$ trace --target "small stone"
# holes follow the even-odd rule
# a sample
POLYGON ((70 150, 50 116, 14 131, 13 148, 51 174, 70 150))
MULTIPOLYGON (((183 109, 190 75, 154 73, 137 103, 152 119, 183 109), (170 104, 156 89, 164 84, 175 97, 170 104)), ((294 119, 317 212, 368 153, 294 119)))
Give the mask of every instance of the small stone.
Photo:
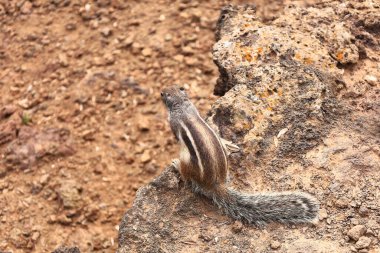
POLYGON ((194 66, 198 63, 197 59, 193 57, 188 57, 190 58, 185 58, 185 60, 184 60, 186 65, 190 66, 194 66))
POLYGON ((170 34, 166 34, 164 38, 166 42, 167 41, 171 41, 172 39, 172 35, 170 34))
POLYGON ((182 47, 182 51, 184 55, 193 55, 194 53, 194 52, 193 48, 189 46, 184 46, 186 47, 182 47))
POLYGON ((378 80, 376 76, 370 75, 366 75, 364 78, 365 81, 372 86, 376 86, 376 85, 378 82, 378 80))
POLYGON ((77 27, 75 23, 70 23, 66 24, 65 28, 67 31, 71 31, 76 30, 77 27))
POLYGON ((41 185, 46 185, 48 183, 49 179, 49 174, 46 174, 42 175, 39 181, 41 185))
POLYGON ((49 224, 53 224, 53 223, 57 222, 57 217, 54 215, 50 215, 48 222, 49 224))
POLYGON ((22 14, 30 14, 32 10, 32 3, 29 1, 25 1, 20 10, 22 14))
POLYGON ((274 249, 275 250, 280 248, 281 247, 281 243, 275 240, 272 240, 270 244, 271 249, 274 249))
POLYGON ((70 247, 60 246, 60 247, 56 249, 51 253, 69 253, 67 252, 72 253, 80 253, 80 249, 77 247, 70 247))
POLYGON ((96 66, 101 66, 105 64, 104 60, 100 57, 94 57, 92 61, 92 63, 96 66))
POLYGON ((28 109, 30 108, 30 104, 31 104, 29 100, 26 98, 24 99, 23 99, 19 101, 18 100, 18 105, 24 109, 28 109))
POLYGON ((103 29, 102 29, 101 33, 104 37, 108 37, 112 35, 112 29, 111 29, 107 27, 103 29))
POLYGON ((33 242, 35 242, 39 239, 40 235, 40 232, 36 231, 34 233, 33 231, 32 237, 31 237, 33 242))
POLYGON ((367 216, 369 211, 367 207, 363 206, 361 206, 358 211, 361 216, 367 216))
POLYGON ((147 47, 142 50, 142 55, 146 57, 148 57, 152 55, 152 49, 147 47))
POLYGON ((327 218, 328 217, 327 210, 323 208, 321 210, 320 208, 319 216, 319 220, 322 220, 327 218))
POLYGON ((106 65, 111 65, 115 63, 115 57, 110 53, 108 53, 104 55, 104 61, 106 65))
POLYGON ((69 65, 67 55, 65 54, 59 54, 58 58, 59 60, 60 65, 63 67, 67 67, 69 65))
POLYGON ((161 14, 159 17, 159 21, 161 21, 161 22, 165 20, 166 19, 165 15, 161 14))
POLYGON ((150 161, 151 161, 151 157, 148 150, 145 150, 141 156, 141 159, 140 159, 142 163, 146 163, 150 161))
POLYGON ((366 230, 365 226, 361 225, 357 225, 353 227, 347 232, 347 235, 352 239, 356 241, 366 232, 366 230))
POLYGON ((150 127, 150 123, 149 122, 146 118, 141 118, 138 123, 138 128, 141 132, 145 132, 149 131, 150 127))
POLYGON ((158 169, 156 165, 154 164, 149 164, 145 167, 145 171, 149 173, 150 174, 154 174, 156 173, 158 169))
POLYGON ((57 219, 58 222, 63 225, 70 225, 72 223, 72 219, 67 217, 65 214, 62 214, 58 216, 57 219))
POLYGON ((184 58, 184 56, 180 54, 178 54, 176 55, 172 58, 178 62, 183 62, 184 58))
POLYGON ((61 186, 61 187, 57 189, 57 193, 59 197, 62 202, 65 209, 75 208, 76 209, 80 209, 82 206, 81 201, 82 203, 82 199, 80 193, 81 191, 79 187, 77 182, 72 180, 68 180, 66 181, 62 181, 61 186))
POLYGON ((356 249, 360 249, 367 248, 369 247, 371 243, 371 239, 367 237, 363 236, 362 237, 361 236, 357 242, 356 241, 355 247, 356 249))
POLYGON ((369 229, 376 230, 380 229, 380 227, 379 223, 375 220, 370 220, 366 223, 366 227, 369 229))
POLYGON ((240 233, 242 231, 243 227, 243 226, 242 222, 238 221, 235 221, 232 227, 232 231, 235 233, 240 233))
POLYGON ((349 201, 347 198, 343 197, 340 199, 336 200, 335 205, 340 208, 344 208, 348 207, 349 201))
POLYGON ((4 106, 4 107, 0 109, 0 120, 6 118, 10 116, 15 112, 16 112, 17 108, 16 106, 12 105, 8 105, 4 106))

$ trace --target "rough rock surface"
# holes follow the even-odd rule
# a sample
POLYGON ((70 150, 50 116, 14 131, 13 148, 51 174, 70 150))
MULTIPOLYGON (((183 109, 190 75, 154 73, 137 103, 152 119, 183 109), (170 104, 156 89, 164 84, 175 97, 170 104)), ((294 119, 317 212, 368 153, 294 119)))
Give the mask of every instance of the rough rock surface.
POLYGON ((214 93, 222 96, 214 105, 207 120, 224 138, 232 140, 241 147, 241 151, 230 156, 230 184, 239 190, 248 192, 298 190, 306 191, 316 196, 321 204, 320 222, 314 226, 289 227, 272 223, 263 230, 244 224, 239 226, 236 222, 225 216, 205 198, 195 195, 186 187, 172 167, 167 168, 158 178, 138 191, 134 205, 125 215, 121 223, 119 233, 119 253, 128 252, 271 252, 274 245, 277 252, 346 252, 361 250, 379 252, 379 211, 380 151, 379 146, 380 128, 379 83, 372 85, 365 81, 365 76, 374 73, 378 75, 380 25, 379 21, 380 5, 370 1, 359 2, 351 1, 342 2, 329 1, 302 8, 295 5, 288 6, 282 15, 270 23, 264 24, 256 16, 253 8, 228 6, 221 11, 213 52, 214 60, 221 74, 214 93), (369 228, 358 244, 347 235, 348 231, 359 224, 369 228))

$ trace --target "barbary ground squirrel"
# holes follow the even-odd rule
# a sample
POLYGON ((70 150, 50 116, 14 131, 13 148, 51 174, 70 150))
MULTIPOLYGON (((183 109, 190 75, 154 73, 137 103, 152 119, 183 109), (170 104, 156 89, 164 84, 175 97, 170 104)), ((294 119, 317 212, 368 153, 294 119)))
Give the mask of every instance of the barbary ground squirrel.
POLYGON ((281 192, 250 194, 239 192, 226 186, 228 170, 228 165, 227 156, 229 152, 239 150, 237 146, 219 137, 215 132, 202 118, 199 114, 196 108, 189 99, 184 89, 177 86, 172 86, 162 90, 161 97, 169 112, 169 123, 174 134, 180 143, 180 158, 173 160, 173 164, 179 171, 183 179, 192 185, 194 192, 199 193, 210 199, 229 216, 235 219, 258 226, 262 226, 272 221, 291 224, 303 223, 316 221, 319 208, 318 201, 309 194, 301 192, 281 192))

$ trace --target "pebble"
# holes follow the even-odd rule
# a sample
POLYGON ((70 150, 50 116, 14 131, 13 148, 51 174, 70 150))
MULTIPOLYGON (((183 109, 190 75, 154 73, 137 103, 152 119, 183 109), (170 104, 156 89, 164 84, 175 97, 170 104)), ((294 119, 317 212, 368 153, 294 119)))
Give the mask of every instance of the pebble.
POLYGON ((365 81, 372 86, 376 86, 376 85, 378 82, 378 80, 376 76, 370 75, 366 75, 364 78, 365 81))
POLYGON ((243 227, 243 226, 242 222, 238 221, 235 221, 232 227, 232 231, 235 233, 240 233, 242 231, 243 227))
POLYGON ((369 211, 367 207, 362 205, 359 209, 358 211, 361 216, 367 216, 369 211))
POLYGON ((279 241, 273 240, 272 240, 270 244, 271 249, 274 249, 275 250, 280 248, 281 247, 281 243, 279 241))
POLYGON ((172 36, 171 34, 166 34, 164 38, 166 42, 167 41, 171 41, 173 37, 172 36))
POLYGON ((32 10, 32 3, 29 1, 25 1, 20 10, 22 14, 30 14, 32 10))
POLYGON ((31 239, 32 237, 32 241, 36 242, 39 238, 40 236, 40 232, 36 231, 34 232, 33 233, 31 239))
POLYGON ((75 23, 70 23, 66 24, 65 28, 67 31, 71 31, 76 30, 77 27, 75 23))
POLYGON ((149 121, 145 118, 141 118, 139 121, 137 127, 138 125, 138 129, 142 132, 146 132, 149 131, 150 127, 150 125, 149 121))
POLYGON ((176 55, 172 58, 178 62, 183 62, 184 58, 184 56, 180 54, 178 54, 176 55))
POLYGON ((67 55, 65 54, 59 54, 58 58, 59 60, 60 65, 63 67, 67 67, 69 65, 67 55))
POLYGON ((198 63, 197 59, 193 57, 188 57, 190 58, 185 58, 185 64, 189 66, 194 66, 198 63))
POLYGON ((361 236, 357 242, 356 241, 355 247, 356 249, 360 249, 367 248, 369 247, 371 243, 371 239, 367 237, 363 236, 362 237, 361 236))
POLYGON ((62 214, 58 216, 57 219, 58 222, 63 225, 70 225, 72 223, 72 219, 67 217, 65 214, 62 214))
POLYGON ((67 181, 62 181, 61 184, 62 184, 60 188, 56 189, 57 193, 63 204, 63 207, 67 209, 73 208, 76 209, 80 209, 82 206, 82 199, 81 197, 79 184, 76 181, 72 180, 65 180, 67 181))
POLYGON ((152 49, 147 47, 142 50, 142 55, 146 57, 148 57, 152 55, 152 49))
POLYGON ((328 217, 327 210, 323 208, 321 210, 320 208, 319 216, 319 220, 322 220, 327 218, 328 217))
POLYGON ((347 233, 348 236, 352 239, 356 241, 360 239, 359 238, 366 232, 366 230, 365 226, 361 225, 357 225, 357 226, 352 227, 347 233))
POLYGON ((105 37, 107 37, 111 36, 113 32, 112 29, 111 29, 107 27, 101 30, 101 34, 105 37))
POLYGON ((140 159, 142 163, 146 163, 150 161, 151 161, 152 158, 151 157, 148 150, 145 150, 141 156, 141 157, 140 159))

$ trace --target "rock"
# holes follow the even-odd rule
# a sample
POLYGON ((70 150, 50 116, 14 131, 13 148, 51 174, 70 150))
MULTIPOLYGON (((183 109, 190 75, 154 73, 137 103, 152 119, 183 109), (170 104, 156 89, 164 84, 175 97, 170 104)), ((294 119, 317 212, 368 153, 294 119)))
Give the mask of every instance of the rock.
POLYGON ((327 210, 323 208, 321 209, 320 210, 319 215, 319 219, 322 220, 327 218, 328 217, 327 210))
POLYGON ((272 250, 273 248, 275 250, 280 248, 281 247, 281 243, 275 240, 273 240, 270 242, 270 246, 272 250))
POLYGON ((75 23, 69 23, 65 25, 65 29, 68 31, 73 31, 77 29, 77 27, 75 23))
POLYGON ((24 231, 21 230, 15 227, 14 228, 13 227, 9 233, 9 241, 17 248, 26 248, 28 243, 28 239, 23 236, 24 231))
POLYGON ((37 241, 40 237, 40 232, 36 231, 34 233, 33 231, 31 238, 33 242, 37 242, 37 241))
POLYGON ((72 219, 68 217, 64 214, 60 214, 57 218, 57 222, 59 222, 61 224, 66 226, 70 225, 73 221, 72 219))
MULTIPOLYGON (((266 252, 278 247, 281 252, 349 252, 351 246, 358 251, 341 229, 350 224, 367 224, 365 217, 355 217, 356 206, 366 205, 371 209, 370 216, 377 210, 378 183, 380 179, 377 168, 380 163, 376 140, 378 126, 376 101, 378 95, 374 89, 369 89, 354 99, 341 96, 355 83, 366 87, 361 80, 351 81, 353 73, 351 64, 355 64, 355 73, 366 73, 362 66, 374 66, 370 59, 357 56, 364 56, 364 51, 360 51, 355 42, 363 37, 353 35, 355 29, 362 29, 363 22, 355 22, 366 11, 377 11, 375 7, 353 8, 354 0, 344 4, 338 1, 329 1, 304 7, 294 3, 284 9, 283 15, 268 23, 261 22, 252 6, 227 6, 223 8, 217 24, 216 42, 213 48, 213 59, 219 69, 220 75, 213 93, 220 96, 207 114, 207 122, 224 138, 231 140, 243 148, 229 157, 231 178, 228 184, 240 192, 253 192, 281 190, 293 190, 310 192, 318 198, 324 208, 320 211, 321 219, 326 219, 326 225, 309 226, 299 225, 290 227, 274 224, 259 229, 249 224, 240 232, 241 225, 226 214, 208 198, 192 192, 173 166, 168 166, 161 175, 137 191, 134 203, 126 212, 119 227, 119 253, 132 252, 251 252, 266 252), (368 110, 361 107, 365 103, 374 105, 368 110), (343 55, 333 56, 340 50, 344 51, 343 55), (277 146, 273 141, 277 137, 277 146)), ((194 46, 183 42, 175 36, 170 43, 183 55, 169 61, 170 65, 179 62, 198 67, 203 58, 183 51, 182 46, 194 46)), ((197 15, 195 21, 187 6, 179 16, 190 23, 202 22, 203 16, 197 15)), ((155 69, 162 69, 165 76, 178 75, 172 68, 160 62, 155 69)), ((136 156, 148 154, 153 157, 153 151, 141 145, 141 150, 136 156)), ((133 42, 132 52, 137 55, 141 54, 142 46, 133 42)), ((358 233, 347 232, 358 240, 364 235, 360 228, 358 233)), ((182 5, 190 5, 195 1, 183 1, 182 5)), ((195 92, 192 102, 202 94, 195 92)), ((202 80, 193 80, 197 85, 202 80)))
POLYGON ((67 67, 69 65, 67 55, 65 54, 59 54, 58 58, 59 60, 60 65, 63 67, 67 67))
POLYGON ((6 150, 4 162, 5 166, 11 169, 20 169, 24 170, 29 168, 34 165, 37 161, 47 157, 69 156, 75 153, 70 138, 70 132, 66 129, 51 128, 40 130, 25 126, 24 126, 19 129, 18 138, 9 143, 6 150))
POLYGON ((146 117, 141 117, 139 121, 138 122, 138 129, 143 132, 149 131, 150 127, 150 123, 146 117))
POLYGON ((17 120, 10 120, 4 123, 0 123, 0 145, 2 145, 10 142, 15 139, 16 139, 17 136, 17 132, 19 128, 19 126, 16 121, 17 120))
POLYGON ((149 163, 147 162, 151 161, 152 158, 151 158, 149 150, 145 150, 141 156, 140 161, 143 163, 149 163))
POLYGON ((107 37, 111 36, 113 32, 112 29, 111 29, 108 27, 107 27, 103 29, 102 28, 101 33, 102 35, 107 38, 107 37))
POLYGON ((0 120, 4 119, 9 117, 16 112, 17 108, 16 106, 12 105, 8 105, 3 107, 0 109, 0 120))
POLYGON ((347 235, 352 239, 356 241, 359 240, 360 237, 365 234, 366 230, 365 226, 361 225, 357 225, 353 227, 347 232, 347 235))
POLYGON ((32 4, 30 1, 25 1, 20 10, 22 14, 30 14, 32 10, 33 5, 32 4))
POLYGON ((56 249, 51 253, 80 253, 80 251, 78 247, 72 247, 60 246, 60 247, 56 249))
POLYGON ((376 86, 378 84, 378 80, 376 76, 370 75, 366 75, 364 78, 365 81, 372 86, 376 86))
POLYGON ((153 51, 152 50, 152 49, 147 47, 142 50, 142 55, 145 57, 150 57, 151 56, 153 51))
POLYGON ((61 186, 56 190, 58 195, 58 196, 62 202, 64 208, 71 209, 80 209, 82 206, 82 200, 81 193, 82 189, 81 188, 77 182, 73 180, 67 180, 61 182, 61 186))
POLYGON ((362 207, 361 205, 358 211, 358 213, 362 216, 367 216, 369 212, 368 208, 362 205, 362 207))
POLYGON ((104 55, 104 59, 105 65, 111 65, 115 63, 115 58, 113 54, 111 53, 107 53, 104 55))
POLYGON ((173 59, 177 61, 177 62, 181 62, 181 64, 184 60, 184 56, 180 54, 178 54, 174 56, 173 59))
POLYGON ((235 221, 232 227, 232 231, 235 233, 239 233, 241 232, 243 228, 243 224, 239 221, 235 221))
POLYGON ((164 38, 166 42, 167 41, 171 41, 173 37, 172 36, 171 34, 166 34, 164 38))
POLYGON ((367 237, 363 236, 362 237, 361 236, 357 242, 356 241, 355 247, 356 249, 360 249, 367 248, 369 247, 371 243, 371 239, 367 237))

